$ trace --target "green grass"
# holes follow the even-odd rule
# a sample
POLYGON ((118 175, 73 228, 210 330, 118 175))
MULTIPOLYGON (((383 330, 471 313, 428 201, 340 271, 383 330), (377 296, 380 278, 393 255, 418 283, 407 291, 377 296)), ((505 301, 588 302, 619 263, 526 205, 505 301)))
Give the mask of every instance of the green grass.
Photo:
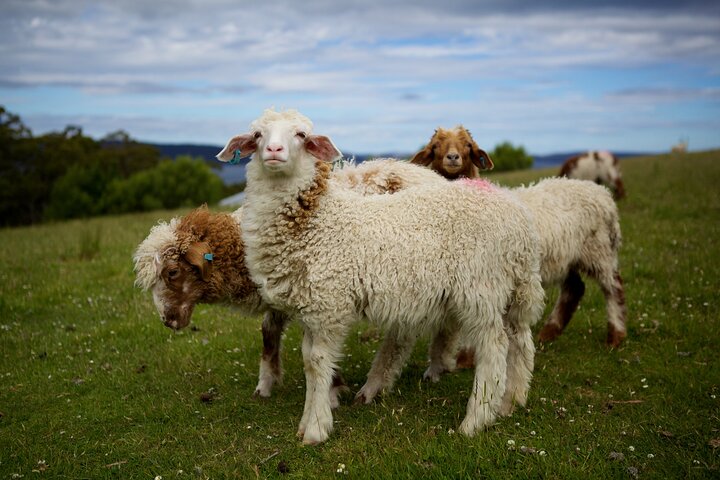
MULTIPOLYGON (((686 155, 630 159, 622 162, 628 197, 620 203, 624 241, 621 257, 629 314, 629 336, 621 348, 610 352, 603 344, 606 330, 604 304, 598 288, 592 283, 573 321, 558 342, 539 348, 528 405, 471 440, 455 432, 463 416, 473 373, 465 370, 445 376, 438 384, 422 384, 427 342, 417 346, 394 391, 370 406, 352 406, 348 396, 335 414, 336 428, 329 441, 318 447, 305 447, 294 437, 305 400, 298 325, 291 326, 285 340, 286 381, 265 401, 252 399, 261 345, 259 318, 244 318, 222 306, 198 306, 193 319, 199 330, 176 334, 161 325, 149 295, 133 288, 132 252, 158 218, 167 219, 182 212, 158 212, 0 230, 0 479, 9 478, 181 478, 508 478, 707 478, 720 476, 720 375, 718 361, 720 296, 720 151, 686 155), (204 404, 199 396, 213 388, 214 401, 204 404)), ((347 342, 343 371, 354 392, 363 382, 378 343, 377 336, 361 336, 368 326, 361 323, 347 342)), ((512 186, 555 173, 547 170, 493 175, 495 181, 512 186)))

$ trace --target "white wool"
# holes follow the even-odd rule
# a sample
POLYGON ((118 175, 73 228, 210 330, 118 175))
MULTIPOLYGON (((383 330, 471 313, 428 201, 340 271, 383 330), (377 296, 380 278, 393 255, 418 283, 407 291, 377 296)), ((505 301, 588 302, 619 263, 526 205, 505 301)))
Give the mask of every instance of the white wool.
POLYGON ((260 117, 250 123, 250 131, 268 130, 274 124, 278 122, 284 122, 293 127, 303 129, 308 134, 312 133, 313 125, 311 120, 296 110, 290 109, 278 112, 272 109, 266 109, 260 117))
POLYGON ((547 178, 536 184, 511 190, 531 211, 535 221, 541 248, 541 276, 546 285, 556 284, 565 278, 570 268, 579 263, 588 267, 597 264, 603 264, 614 270, 617 266, 617 259, 616 255, 620 240, 620 230, 616 204, 605 187, 589 182, 564 178, 547 178))
POLYGON ((135 252, 133 257, 136 276, 135 285, 145 290, 150 290, 159 278, 160 272, 158 269, 159 262, 167 250, 177 243, 177 238, 175 232, 179 219, 173 218, 169 223, 161 222, 151 228, 151 231, 144 241, 140 243, 135 252))

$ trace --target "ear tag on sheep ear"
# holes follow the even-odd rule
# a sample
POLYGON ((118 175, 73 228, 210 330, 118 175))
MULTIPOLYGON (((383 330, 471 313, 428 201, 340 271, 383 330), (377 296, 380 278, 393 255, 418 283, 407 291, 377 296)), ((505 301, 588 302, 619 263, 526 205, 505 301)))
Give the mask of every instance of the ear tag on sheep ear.
POLYGON ((233 158, 228 162, 232 165, 236 165, 240 163, 241 161, 242 156, 241 155, 241 151, 237 148, 234 152, 233 158))
POLYGON ((213 254, 211 253, 206 253, 205 252, 204 257, 207 261, 212 261, 213 259, 213 254))

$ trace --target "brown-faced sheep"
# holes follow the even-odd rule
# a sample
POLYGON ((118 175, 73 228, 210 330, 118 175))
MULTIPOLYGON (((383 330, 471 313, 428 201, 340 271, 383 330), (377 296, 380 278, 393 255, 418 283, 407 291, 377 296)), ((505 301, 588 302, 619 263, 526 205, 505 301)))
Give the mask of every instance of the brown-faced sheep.
POLYGON ((491 170, 494 165, 489 155, 476 144, 469 131, 462 126, 458 126, 448 130, 441 128, 436 129, 428 144, 420 151, 414 155, 410 162, 431 168, 449 180, 454 180, 461 177, 474 178, 479 175, 479 170, 491 170))

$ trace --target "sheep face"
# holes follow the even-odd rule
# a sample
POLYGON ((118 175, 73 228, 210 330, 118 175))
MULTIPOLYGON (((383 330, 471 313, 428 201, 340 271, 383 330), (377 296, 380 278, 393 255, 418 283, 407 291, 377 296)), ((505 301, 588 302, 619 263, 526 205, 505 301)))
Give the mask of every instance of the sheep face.
POLYGON ((167 251, 164 258, 156 258, 156 264, 157 280, 151 288, 154 302, 162 321, 166 326, 178 330, 184 328, 189 324, 195 305, 205 297, 209 288, 208 280, 210 273, 211 263, 203 256, 210 251, 206 243, 200 242, 192 244, 185 255, 178 257, 167 251))
POLYGON ((330 162, 342 155, 328 137, 312 134, 312 122, 298 112, 293 110, 278 112, 267 110, 262 116, 251 124, 249 133, 238 135, 230 139, 223 150, 217 156, 218 160, 225 162, 230 161, 236 154, 242 157, 254 154, 254 159, 259 162, 266 173, 273 175, 290 175, 294 173, 300 161, 307 158, 307 154, 323 161, 330 162))
POLYGON ((419 152, 411 159, 411 163, 429 166, 447 178, 452 179, 463 177, 477 177, 477 170, 492 169, 493 165, 489 155, 477 145, 468 131, 462 125, 450 130, 438 128, 425 148, 419 152))

